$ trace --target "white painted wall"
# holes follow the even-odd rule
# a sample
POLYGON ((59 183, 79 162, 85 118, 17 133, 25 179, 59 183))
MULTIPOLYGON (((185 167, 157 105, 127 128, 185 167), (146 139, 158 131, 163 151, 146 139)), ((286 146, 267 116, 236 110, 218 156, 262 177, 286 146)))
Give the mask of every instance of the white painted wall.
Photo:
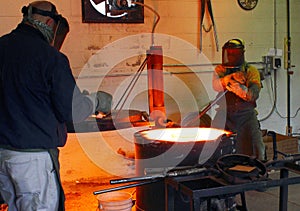
MULTIPOLYGON (((82 23, 81 6, 81 1, 73 0, 53 0, 58 9, 69 21, 71 30, 63 46, 62 50, 69 58, 75 77, 86 77, 80 83, 104 90, 113 94, 116 102, 130 77, 138 68, 151 44, 148 34, 152 29, 154 14, 149 10, 145 9, 145 24, 126 24, 82 23)), ((266 56, 270 48, 284 49, 284 39, 287 35, 287 15, 286 0, 269 0, 259 1, 257 7, 251 11, 242 10, 238 5, 236 0, 212 0, 218 38, 220 48, 229 39, 236 37, 243 38, 246 43, 246 59, 251 62, 262 62, 262 56, 266 56)), ((163 46, 164 53, 169 54, 164 59, 165 64, 182 63, 186 64, 211 62, 212 63, 221 63, 221 50, 217 53, 212 32, 202 34, 203 39, 202 54, 199 54, 199 16, 199 0, 145 0, 144 2, 156 10, 160 15, 160 20, 155 31, 160 38, 154 43, 163 46)), ((165 73, 165 86, 171 98, 166 100, 167 113, 176 119, 173 112, 178 112, 178 107, 182 114, 195 109, 194 103, 200 108, 214 98, 215 93, 211 89, 211 80, 210 76, 211 66, 203 67, 193 67, 188 69, 198 74, 171 74, 189 70, 175 67, 164 67, 165 73), (190 93, 193 97, 189 98, 190 93)), ((275 84, 273 71, 263 82, 264 86, 257 107, 261 121, 262 128, 285 134, 287 123, 287 76, 286 71, 283 66, 277 72, 277 79, 275 84), (276 89, 276 108, 271 113, 276 89)), ((300 0, 290 0, 291 34, 291 59, 294 73, 291 77, 291 125, 294 133, 300 133, 300 90, 299 86, 300 80, 300 49, 300 23, 299 18, 300 0)), ((30 2, 25 0, 11 1, 1 0, 0 13, 0 35, 7 33, 21 21, 21 8, 30 2)), ((131 108, 147 109, 146 84, 146 78, 145 73, 139 81, 127 106, 131 108)), ((209 18, 204 21, 206 26, 210 25, 209 18)))

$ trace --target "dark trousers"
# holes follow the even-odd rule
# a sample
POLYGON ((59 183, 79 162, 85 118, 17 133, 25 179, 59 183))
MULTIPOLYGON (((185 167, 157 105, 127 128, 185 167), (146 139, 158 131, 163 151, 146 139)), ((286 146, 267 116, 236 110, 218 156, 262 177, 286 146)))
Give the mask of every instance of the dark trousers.
POLYGON ((265 148, 262 137, 259 121, 258 122, 256 111, 253 109, 244 110, 236 111, 225 111, 220 109, 217 112, 212 122, 212 127, 223 129, 231 131, 237 135, 236 140, 237 141, 236 146, 237 153, 257 157, 258 159, 265 160, 265 148))

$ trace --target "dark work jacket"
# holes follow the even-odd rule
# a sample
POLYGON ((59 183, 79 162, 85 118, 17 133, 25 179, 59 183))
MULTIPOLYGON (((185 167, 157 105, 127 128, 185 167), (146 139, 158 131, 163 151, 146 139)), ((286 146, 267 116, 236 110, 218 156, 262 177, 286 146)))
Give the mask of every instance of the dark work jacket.
POLYGON ((70 68, 69 62, 66 56, 51 46, 49 44, 38 30, 26 24, 19 24, 16 29, 0 38, 0 146, 9 146, 20 149, 51 149, 65 145, 67 134, 65 122, 77 122, 82 121, 88 117, 93 111, 93 102, 87 97, 82 95, 76 84, 70 68))

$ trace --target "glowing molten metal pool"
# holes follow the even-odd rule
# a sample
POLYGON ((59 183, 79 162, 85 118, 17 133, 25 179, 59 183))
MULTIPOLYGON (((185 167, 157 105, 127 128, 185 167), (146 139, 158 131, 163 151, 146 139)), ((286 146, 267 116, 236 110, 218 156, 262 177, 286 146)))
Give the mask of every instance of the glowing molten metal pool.
POLYGON ((149 130, 140 132, 141 135, 150 140, 168 141, 171 142, 188 142, 207 141, 214 140, 218 139, 221 135, 230 135, 231 133, 232 132, 221 130, 222 129, 204 128, 169 128, 167 129, 161 129, 149 130))

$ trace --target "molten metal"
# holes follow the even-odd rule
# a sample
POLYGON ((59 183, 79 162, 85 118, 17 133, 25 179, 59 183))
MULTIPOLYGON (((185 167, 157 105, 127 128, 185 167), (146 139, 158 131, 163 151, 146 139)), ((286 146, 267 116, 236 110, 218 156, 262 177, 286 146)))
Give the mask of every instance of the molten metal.
POLYGON ((219 129, 209 128, 169 128, 165 129, 159 129, 143 131, 140 134, 149 140, 155 140, 171 142, 189 142, 208 141, 215 140, 222 135, 226 134, 230 136, 231 132, 219 129))

